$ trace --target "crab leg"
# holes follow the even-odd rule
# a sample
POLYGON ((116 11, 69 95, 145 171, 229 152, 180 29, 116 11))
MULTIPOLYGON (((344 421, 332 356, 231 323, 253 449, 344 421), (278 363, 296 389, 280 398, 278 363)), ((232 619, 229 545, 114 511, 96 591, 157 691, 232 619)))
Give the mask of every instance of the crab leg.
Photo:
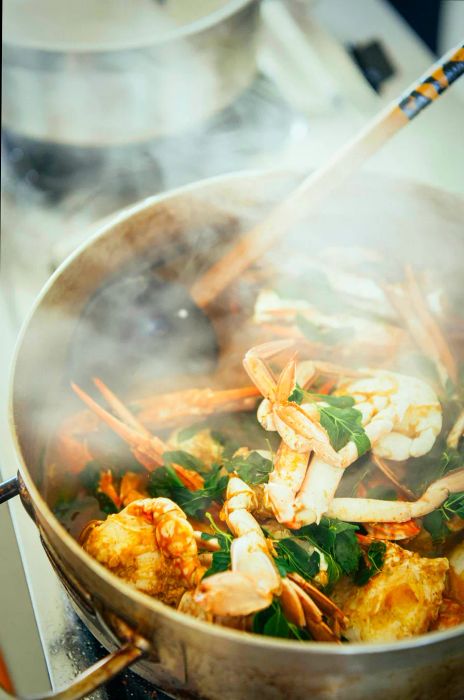
POLYGON ((265 536, 256 520, 249 511, 256 507, 256 497, 252 489, 239 478, 231 476, 227 490, 227 499, 224 509, 224 516, 229 527, 235 536, 231 546, 231 565, 232 571, 216 574, 203 580, 198 587, 194 599, 213 614, 234 616, 247 615, 265 608, 271 604, 274 594, 279 594, 281 590, 281 579, 268 549, 265 536))
POLYGON ((227 497, 223 515, 230 529, 236 537, 231 544, 231 561, 232 571, 217 574, 202 580, 193 598, 213 614, 222 616, 227 615, 239 616, 254 613, 269 606, 275 595, 279 597, 288 620, 298 626, 307 626, 315 640, 338 642, 339 638, 323 620, 323 614, 309 593, 314 593, 314 597, 321 601, 326 612, 343 623, 344 617, 340 610, 319 591, 309 584, 305 587, 301 583, 304 579, 291 575, 282 579, 277 570, 262 530, 250 511, 257 507, 256 496, 250 487, 237 477, 231 477, 228 484, 227 497))
POLYGON ((93 382, 114 412, 127 426, 131 427, 147 437, 151 437, 150 433, 144 426, 109 388, 105 385, 103 381, 98 378, 93 378, 93 382))
POLYGON ((337 636, 324 621, 322 613, 316 604, 308 594, 296 583, 292 580, 289 581, 294 590, 302 606, 306 625, 315 641, 341 642, 337 636))
POLYGON ((282 523, 288 523, 293 521, 294 517, 294 503, 296 495, 301 487, 306 473, 309 458, 310 454, 296 452, 292 450, 282 441, 276 456, 273 470, 270 474, 268 483, 265 488, 266 496, 277 520, 282 523))
MULTIPOLYGON (((243 364, 250 377, 259 388, 264 398, 258 409, 257 419, 266 430, 277 430, 283 441, 266 488, 266 494, 277 520, 293 527, 319 520, 336 492, 342 473, 338 468, 347 466, 359 457, 355 443, 350 443, 337 453, 331 445, 326 433, 319 423, 319 412, 313 404, 300 405, 287 401, 296 383, 296 363, 292 359, 286 364, 277 381, 263 358, 270 357, 291 346, 291 341, 276 341, 252 348, 245 356, 243 364), (307 470, 311 451, 315 452, 318 457, 307 470), (295 520, 295 507, 301 511, 299 518, 295 520), (295 501, 295 496, 301 488, 300 502, 295 501)), ((306 362, 300 374, 305 384, 309 384, 318 371, 339 374, 342 368, 324 363, 306 362)), ((390 422, 380 427, 380 423, 371 427, 372 438, 378 439, 381 432, 392 429, 390 422)))
MULTIPOLYGON (((315 455, 310 463, 300 491, 295 501, 295 516, 291 527, 298 527, 315 522, 319 522, 322 515, 327 512, 338 488, 345 469, 349 466, 358 458, 357 446, 352 442, 350 442, 338 452, 339 465, 335 465, 315 455)), ((387 417, 381 417, 380 412, 370 423, 365 426, 365 431, 372 445, 392 430, 394 423, 387 417)))
POLYGON ((455 384, 457 375, 456 364, 448 345, 438 324, 431 312, 422 294, 417 281, 409 265, 405 268, 406 281, 404 285, 396 286, 387 284, 383 286, 384 293, 410 333, 412 339, 422 352, 431 357, 436 366, 442 384, 445 388, 449 377, 455 384))
POLYGON ((414 518, 420 518, 440 507, 450 494, 464 491, 464 467, 450 472, 444 477, 431 484, 420 498, 416 502, 386 501, 371 499, 349 498, 335 498, 329 508, 327 514, 331 517, 343 520, 355 522, 404 522, 414 518))
POLYGON ((282 580, 282 588, 280 598, 281 603, 288 621, 299 627, 304 627, 306 624, 306 619, 303 607, 301 603, 300 598, 292 581, 287 577, 282 580))
POLYGON ((310 596, 324 614, 330 617, 338 619, 342 627, 347 623, 347 619, 342 610, 329 598, 321 591, 297 573, 288 574, 288 578, 292 580, 310 596))
POLYGON ((256 405, 256 400, 260 392, 255 386, 247 386, 236 389, 214 390, 209 388, 201 389, 192 389, 160 395, 137 401, 139 420, 148 425, 158 427, 169 427, 173 425, 178 425, 183 418, 197 418, 220 412, 246 411, 253 410, 256 405))
POLYGON ((457 370, 456 363, 439 325, 433 316, 424 298, 411 266, 407 265, 405 268, 406 282, 406 289, 418 317, 422 323, 425 330, 429 335, 445 368, 451 380, 455 383, 457 379, 457 370))
MULTIPOLYGON (((169 448, 158 437, 151 435, 143 426, 143 432, 129 426, 104 409, 76 384, 72 383, 72 388, 82 401, 102 420, 129 445, 134 456, 148 471, 152 471, 163 464, 163 455, 169 448)), ((179 465, 173 465, 176 472, 187 488, 194 490, 203 486, 203 479, 198 473, 184 468, 179 465)))

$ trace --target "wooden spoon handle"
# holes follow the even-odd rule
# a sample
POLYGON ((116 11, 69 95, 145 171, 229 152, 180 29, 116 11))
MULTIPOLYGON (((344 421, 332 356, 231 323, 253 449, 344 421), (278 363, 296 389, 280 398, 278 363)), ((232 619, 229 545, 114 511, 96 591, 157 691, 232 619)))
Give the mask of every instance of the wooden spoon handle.
POLYGON ((309 176, 280 204, 267 217, 241 236, 227 253, 194 283, 190 291, 193 299, 200 308, 205 307, 251 264, 261 257, 270 247, 290 229, 307 215, 315 203, 357 169, 391 137, 438 97, 459 77, 464 73, 464 47, 460 46, 441 58, 411 90, 380 113, 357 135, 331 157, 327 163, 309 176))

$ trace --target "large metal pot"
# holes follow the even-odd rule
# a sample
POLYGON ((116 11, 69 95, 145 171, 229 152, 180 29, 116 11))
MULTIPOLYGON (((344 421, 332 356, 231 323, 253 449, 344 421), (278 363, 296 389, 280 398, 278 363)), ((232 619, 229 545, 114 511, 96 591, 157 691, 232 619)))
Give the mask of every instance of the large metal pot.
POLYGON ((54 0, 32 2, 11 0, 5 4, 3 63, 3 125, 11 135, 32 141, 84 147, 97 147, 146 142, 167 134, 175 134, 221 110, 248 86, 256 73, 255 46, 259 4, 254 0, 201 0, 194 3, 183 0, 138 0, 130 5, 108 0, 96 10, 94 2, 59 3, 54 0))
MULTIPOLYGON (((3 498, 20 491, 24 504, 36 523, 48 555, 86 625, 109 650, 122 649, 109 657, 106 664, 59 698, 78 698, 132 662, 136 673, 181 697, 201 697, 210 700, 237 700, 243 698, 349 700, 417 700, 426 698, 461 700, 464 657, 464 626, 395 643, 333 645, 325 643, 302 643, 255 636, 198 621, 169 608, 126 585, 91 558, 61 526, 42 495, 44 477, 41 457, 50 428, 48 418, 63 414, 63 396, 69 394, 67 361, 71 338, 85 303, 109 276, 136 258, 157 255, 184 239, 187 231, 217 228, 234 232, 237 211, 255 214, 272 196, 288 187, 287 178, 240 175, 219 178, 144 201, 117 217, 62 265, 43 290, 22 333, 19 344, 12 385, 11 425, 20 462, 20 482, 12 480, 2 488, 3 498)), ((462 263, 464 203, 460 198, 421 186, 371 177, 355 182, 338 195, 337 207, 325 207, 300 239, 309 251, 321 240, 344 240, 356 231, 357 241, 383 242, 393 250, 416 251, 418 265, 427 256, 449 276, 462 263)), ((222 237, 217 238, 217 251, 222 246, 222 237)))

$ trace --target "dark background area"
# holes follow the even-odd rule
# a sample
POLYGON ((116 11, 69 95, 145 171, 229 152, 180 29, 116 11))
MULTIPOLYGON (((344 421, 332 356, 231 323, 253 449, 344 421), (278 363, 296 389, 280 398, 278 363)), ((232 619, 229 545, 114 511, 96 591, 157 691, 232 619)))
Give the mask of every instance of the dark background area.
POLYGON ((421 38, 436 55, 437 47, 438 33, 440 18, 440 10, 444 0, 387 0, 404 18, 421 38))

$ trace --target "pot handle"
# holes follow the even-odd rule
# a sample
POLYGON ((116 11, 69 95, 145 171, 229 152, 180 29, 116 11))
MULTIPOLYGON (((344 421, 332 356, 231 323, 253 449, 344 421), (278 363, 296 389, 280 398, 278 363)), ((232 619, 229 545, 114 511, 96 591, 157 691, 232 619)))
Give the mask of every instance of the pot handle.
POLYGON ((142 656, 146 650, 146 644, 131 641, 125 644, 116 651, 110 654, 92 666, 84 672, 65 689, 57 691, 52 691, 43 695, 33 697, 28 699, 17 696, 9 696, 17 699, 15 700, 79 700, 86 697, 100 686, 108 682, 118 674, 127 668, 142 656))
POLYGON ((16 496, 20 494, 20 483, 17 475, 0 483, 0 504, 1 504, 16 496))
MULTIPOLYGON (((144 639, 129 631, 127 627, 122 621, 118 621, 126 633, 127 642, 118 649, 99 661, 84 672, 67 687, 63 690, 50 692, 43 695, 27 699, 14 695, 9 695, 19 700, 79 700, 87 696, 99 687, 109 681, 132 664, 142 656, 149 651, 149 643, 144 639)), ((19 477, 13 477, 0 484, 0 504, 20 494, 21 490, 21 483, 19 477)))

